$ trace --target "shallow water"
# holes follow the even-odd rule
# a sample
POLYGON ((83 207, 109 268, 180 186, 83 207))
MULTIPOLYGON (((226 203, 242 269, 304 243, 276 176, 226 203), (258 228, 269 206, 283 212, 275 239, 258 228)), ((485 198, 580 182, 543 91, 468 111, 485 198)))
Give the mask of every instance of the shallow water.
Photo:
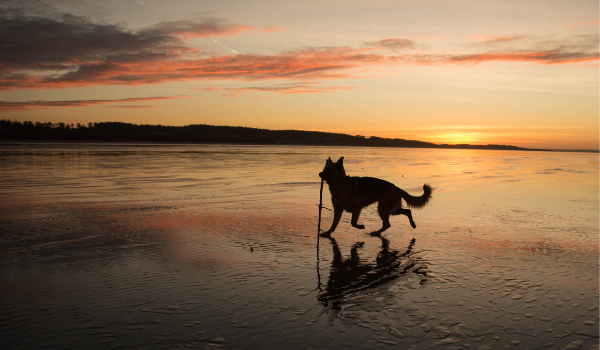
MULTIPOLYGON (((12 348, 222 348, 493 349, 598 349, 599 154, 577 153, 330 147, 227 146, 223 145, 20 144, 0 144, 0 346, 12 348), (391 218, 392 227, 379 238, 367 234, 381 226, 375 207, 364 210, 360 221, 368 228, 363 231, 351 227, 347 212, 331 239, 316 238, 320 179, 317 175, 329 155, 335 160, 342 155, 348 175, 382 177, 412 194, 421 195, 423 182, 434 186, 434 196, 427 208, 412 211, 417 228, 413 230, 404 216, 391 218)), ((333 215, 324 209, 322 228, 328 229, 333 215)), ((324 206, 330 206, 329 192, 324 190, 324 206)))

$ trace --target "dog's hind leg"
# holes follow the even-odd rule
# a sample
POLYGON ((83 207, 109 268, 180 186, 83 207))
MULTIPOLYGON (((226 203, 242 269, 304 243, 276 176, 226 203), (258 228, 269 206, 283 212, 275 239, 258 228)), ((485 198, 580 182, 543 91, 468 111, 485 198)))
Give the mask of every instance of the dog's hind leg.
POLYGON ((379 235, 390 227, 391 227, 389 220, 390 213, 389 212, 389 208, 380 202, 378 206, 378 211, 379 215, 382 220, 382 225, 381 229, 378 230, 371 233, 371 235, 379 235))
POLYGON ((362 208, 359 208, 352 211, 351 225, 356 228, 360 229, 364 229, 366 227, 363 225, 357 223, 359 222, 357 222, 361 212, 362 208))
POLYGON ((404 209, 400 208, 393 213, 393 215, 406 215, 408 218, 413 229, 416 228, 416 225, 413 219, 411 210, 409 209, 404 209))

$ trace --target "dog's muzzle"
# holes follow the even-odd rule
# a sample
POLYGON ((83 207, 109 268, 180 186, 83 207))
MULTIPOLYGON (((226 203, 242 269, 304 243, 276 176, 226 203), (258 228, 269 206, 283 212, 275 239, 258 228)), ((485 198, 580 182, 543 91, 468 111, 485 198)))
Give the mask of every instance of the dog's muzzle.
POLYGON ((319 175, 320 178, 324 178, 324 173, 322 172, 320 172, 319 175))

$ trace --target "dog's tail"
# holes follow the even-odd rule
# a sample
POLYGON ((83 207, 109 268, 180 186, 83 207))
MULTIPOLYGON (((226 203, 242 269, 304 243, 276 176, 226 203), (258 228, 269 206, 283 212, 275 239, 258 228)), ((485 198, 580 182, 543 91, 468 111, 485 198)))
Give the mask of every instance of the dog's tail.
POLYGON ((432 193, 432 189, 429 185, 425 184, 423 186, 424 194, 418 197, 413 196, 402 190, 401 189, 401 194, 402 198, 406 201, 407 205, 412 208, 421 208, 425 206, 429 201, 431 197, 432 193))

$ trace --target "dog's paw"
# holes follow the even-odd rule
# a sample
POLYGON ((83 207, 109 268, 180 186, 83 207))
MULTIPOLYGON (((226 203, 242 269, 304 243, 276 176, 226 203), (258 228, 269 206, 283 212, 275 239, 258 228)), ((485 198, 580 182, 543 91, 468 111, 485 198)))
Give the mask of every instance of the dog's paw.
POLYGON ((330 237, 330 236, 332 232, 333 231, 324 231, 326 232, 322 232, 318 235, 321 237, 330 237))
POLYGON ((361 224, 356 224, 358 225, 353 225, 355 228, 363 230, 361 229, 365 229, 365 226, 361 224))
POLYGON ((410 223, 413 229, 417 228, 416 227, 416 223, 412 222, 410 223))

